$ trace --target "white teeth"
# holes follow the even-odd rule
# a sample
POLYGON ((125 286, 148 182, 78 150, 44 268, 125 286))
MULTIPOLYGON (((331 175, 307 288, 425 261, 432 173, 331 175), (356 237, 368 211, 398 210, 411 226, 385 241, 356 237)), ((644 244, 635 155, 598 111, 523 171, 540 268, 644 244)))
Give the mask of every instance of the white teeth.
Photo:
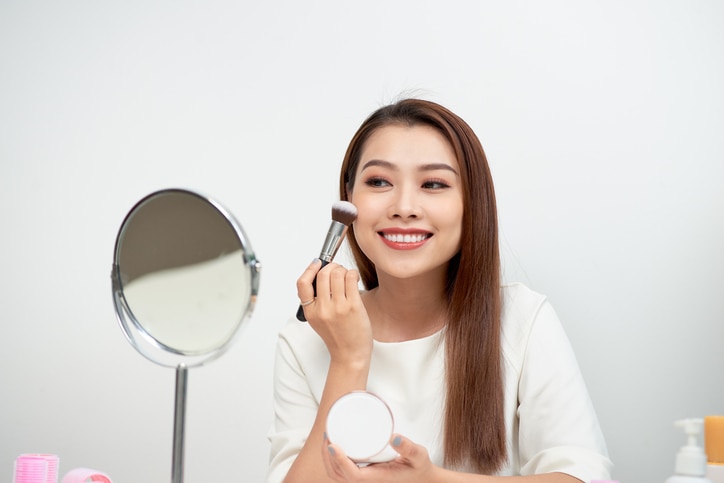
POLYGON ((413 235, 409 234, 389 234, 385 233, 384 236, 386 240, 396 243, 415 243, 420 242, 426 238, 427 238, 427 235, 421 234, 417 234, 413 235))

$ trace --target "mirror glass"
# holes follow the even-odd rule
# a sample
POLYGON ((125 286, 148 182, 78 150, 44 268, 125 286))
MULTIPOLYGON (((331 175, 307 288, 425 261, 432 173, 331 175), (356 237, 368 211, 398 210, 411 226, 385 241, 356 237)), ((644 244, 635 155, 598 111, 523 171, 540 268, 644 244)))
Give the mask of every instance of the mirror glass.
POLYGON ((221 354, 229 345, 243 323, 251 315, 258 291, 260 266, 240 225, 224 208, 209 198, 188 190, 168 189, 150 194, 138 202, 124 219, 116 240, 112 275, 115 308, 124 333, 133 346, 146 357, 160 364, 173 367, 183 364, 188 367, 201 364, 221 354))

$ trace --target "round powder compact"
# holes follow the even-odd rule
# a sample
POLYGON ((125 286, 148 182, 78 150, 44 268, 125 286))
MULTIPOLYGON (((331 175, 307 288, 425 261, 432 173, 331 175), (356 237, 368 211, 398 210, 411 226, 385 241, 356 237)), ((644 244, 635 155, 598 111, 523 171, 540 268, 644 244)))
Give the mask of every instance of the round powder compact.
POLYGON ((326 430, 329 441, 337 445, 344 451, 346 455, 356 463, 375 463, 393 460, 398 455, 388 445, 393 432, 394 424, 393 415, 387 404, 380 397, 365 391, 354 391, 339 398, 331 407, 327 417, 326 430))

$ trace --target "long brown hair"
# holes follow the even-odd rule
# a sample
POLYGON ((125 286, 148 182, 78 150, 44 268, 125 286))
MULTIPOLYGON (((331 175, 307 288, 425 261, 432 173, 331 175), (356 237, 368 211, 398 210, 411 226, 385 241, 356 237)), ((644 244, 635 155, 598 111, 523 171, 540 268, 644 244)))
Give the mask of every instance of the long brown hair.
MULTIPOLYGON (((444 438, 445 465, 458 468, 470 463, 480 473, 492 473, 501 468, 507 457, 503 401, 504 395, 500 341, 500 317, 501 313, 500 270, 496 203, 491 173, 480 141, 466 122, 446 108, 433 102, 417 99, 404 99, 374 111, 362 124, 350 142, 342 164, 339 189, 341 199, 346 200, 353 187, 361 153, 367 140, 377 129, 392 124, 432 126, 451 143, 461 169, 464 206, 462 222, 461 250, 450 261, 446 286, 448 298, 448 321, 444 332, 446 356, 446 388, 444 438)), ((348 241, 364 286, 368 290, 379 286, 374 264, 360 251, 352 227, 348 234, 348 241)))

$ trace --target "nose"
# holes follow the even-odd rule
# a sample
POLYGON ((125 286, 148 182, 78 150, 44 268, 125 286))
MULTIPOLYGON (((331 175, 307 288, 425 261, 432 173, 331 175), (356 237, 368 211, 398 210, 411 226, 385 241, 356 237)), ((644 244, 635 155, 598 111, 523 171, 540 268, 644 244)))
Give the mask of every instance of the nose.
POLYGON ((413 219, 418 218, 422 215, 422 211, 419 198, 415 190, 413 189, 403 187, 401 188, 398 187, 395 191, 389 210, 389 214, 391 218, 406 219, 413 219))

